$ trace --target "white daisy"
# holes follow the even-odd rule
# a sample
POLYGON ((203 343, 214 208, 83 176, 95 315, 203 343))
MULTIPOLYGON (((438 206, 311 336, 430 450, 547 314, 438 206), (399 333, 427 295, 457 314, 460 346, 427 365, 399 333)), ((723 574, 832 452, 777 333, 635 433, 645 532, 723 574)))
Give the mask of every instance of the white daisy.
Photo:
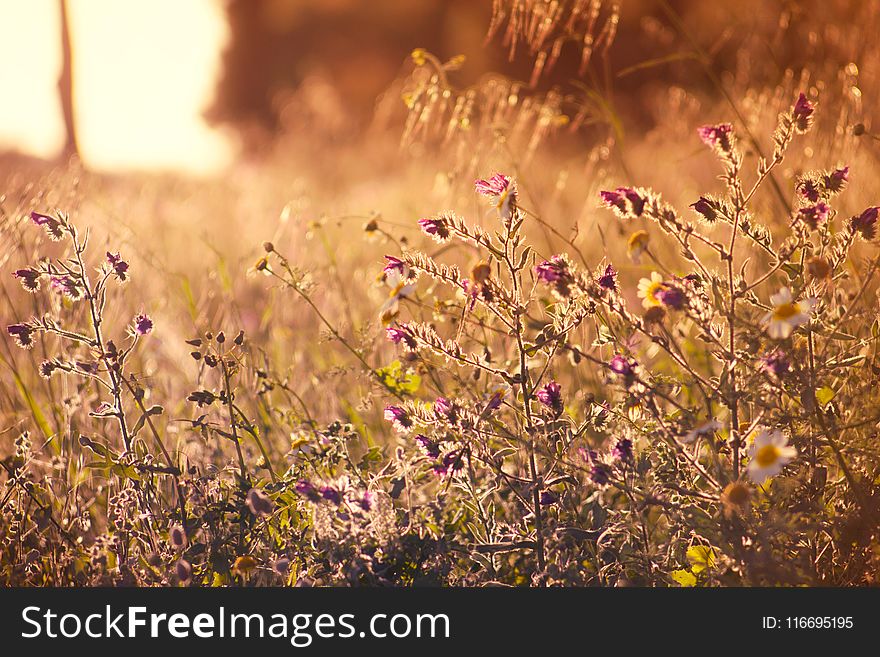
POLYGON ((650 279, 644 277, 639 281, 637 293, 642 300, 642 304, 646 308, 663 305, 658 294, 667 288, 663 281, 663 277, 657 272, 652 272, 650 279))
POLYGON ((781 431, 765 429, 755 438, 749 449, 750 460, 748 466, 748 473, 753 482, 761 484, 771 477, 776 475, 797 456, 797 450, 787 444, 787 438, 781 431))
POLYGON ((399 308, 399 300, 409 296, 415 289, 415 285, 411 279, 407 277, 408 270, 401 272, 392 269, 386 272, 384 279, 387 286, 391 288, 388 298, 380 309, 380 317, 383 322, 387 324, 397 315, 399 308))
POLYGON ((767 327, 768 335, 774 339, 785 339, 789 337, 794 329, 810 320, 810 313, 815 302, 811 297, 794 303, 790 288, 783 287, 776 294, 771 296, 772 311, 765 315, 763 322, 767 327))

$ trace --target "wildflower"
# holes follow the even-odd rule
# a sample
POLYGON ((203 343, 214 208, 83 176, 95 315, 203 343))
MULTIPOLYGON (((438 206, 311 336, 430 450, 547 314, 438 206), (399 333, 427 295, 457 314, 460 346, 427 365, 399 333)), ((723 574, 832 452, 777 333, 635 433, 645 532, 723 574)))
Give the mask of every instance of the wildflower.
POLYGON ((48 360, 46 360, 40 363, 39 372, 42 377, 46 378, 50 378, 58 366, 56 362, 48 360))
POLYGON ((639 282, 638 287, 638 296, 642 299, 642 303, 645 308, 662 305, 664 301, 659 297, 660 293, 666 289, 662 276, 656 272, 652 272, 650 279, 646 278, 642 278, 639 282))
POLYGON ((192 574, 192 565, 186 560, 182 558, 176 562, 175 569, 175 574, 180 582, 185 584, 190 581, 192 574))
POLYGON ((387 323, 397 314, 400 300, 409 296, 415 290, 415 285, 411 282, 409 269, 404 267, 406 265, 394 257, 386 256, 390 263, 385 268, 385 282, 391 289, 388 298, 380 309, 380 314, 382 321, 387 323), (398 261, 401 266, 397 266, 398 261))
POLYGON ((806 263, 806 267, 809 274, 815 279, 827 279, 830 277, 832 270, 831 265, 826 258, 819 256, 815 256, 808 259, 806 263))
POLYGON ((363 511, 368 512, 372 509, 375 501, 375 494, 369 491, 365 491, 356 502, 357 504, 363 511))
POLYGON ((447 242, 452 234, 445 220, 441 215, 433 218, 423 218, 418 220, 418 223, 424 232, 430 236, 436 241, 440 243, 447 242))
POLYGON ((733 148, 734 138, 732 125, 728 123, 724 123, 715 126, 709 125, 698 128, 698 134, 703 142, 708 146, 720 154, 730 154, 733 148))
POLYGON ((877 229, 878 211, 880 211, 880 206, 874 206, 866 209, 857 217, 853 216, 850 220, 850 226, 853 231, 860 233, 861 237, 866 240, 871 240, 875 238, 877 233, 877 229))
POLYGON ((463 453, 460 451, 454 451, 446 454, 440 462, 434 464, 432 467, 434 474, 440 477, 445 477, 463 468, 463 453))
POLYGON ((557 417, 563 412, 563 402, 561 394, 561 387, 556 381, 551 381, 537 391, 536 396, 539 402, 546 407, 552 410, 557 417))
POLYGON ((42 226, 53 241, 58 241, 63 237, 62 224, 59 220, 51 216, 32 211, 30 214, 30 218, 35 225, 42 226))
POLYGON ((399 431, 405 431, 409 429, 413 426, 413 422, 407 411, 401 407, 390 405, 384 408, 384 418, 388 421, 399 431))
POLYGON ((317 489, 313 484, 306 480, 299 480, 295 486, 295 491, 300 495, 310 501, 315 502, 320 501, 321 496, 317 489))
POLYGON ((386 338, 395 344, 399 344, 402 342, 411 349, 415 349, 417 345, 417 342, 410 332, 404 327, 386 327, 386 338))
POLYGON ((77 281, 71 277, 66 275, 50 276, 50 287, 56 292, 65 296, 73 300, 80 300, 83 296, 83 290, 77 281))
POLYGON ((770 300, 773 307, 772 311, 766 314, 762 321, 768 326, 768 335, 775 339, 785 339, 789 337, 794 329, 810 320, 810 313, 814 302, 811 298, 798 302, 794 302, 789 288, 781 288, 777 294, 771 296, 770 300))
POLYGON ((33 336, 34 330, 30 325, 22 323, 7 326, 7 332, 15 341, 18 346, 25 349, 30 349, 33 345, 33 336))
POLYGON ((698 214, 702 216, 704 220, 710 223, 714 222, 717 218, 718 214, 716 203, 706 197, 702 196, 696 202, 690 205, 698 214))
POLYGON ((699 438, 711 437, 719 430, 722 428, 721 423, 715 420, 711 420, 687 432, 681 440, 686 444, 690 444, 694 442, 699 438))
POLYGON ((414 437, 416 442, 427 457, 434 459, 438 459, 440 456, 440 446, 439 442, 431 440, 426 436, 422 434, 419 434, 414 437))
POLYGON ((383 269, 384 274, 395 274, 401 276, 407 277, 409 270, 405 262, 402 260, 393 256, 385 255, 384 258, 388 261, 383 269))
POLYGON ((106 258, 115 275, 120 282, 123 282, 127 280, 129 265, 126 261, 123 260, 118 252, 114 254, 108 251, 106 254, 106 258))
POLYGON ((598 277, 597 282, 600 287, 609 290, 613 291, 617 290, 617 272, 611 264, 608 264, 605 268, 604 272, 598 277))
POLYGON ((813 121, 813 116, 815 109, 813 104, 806 98, 805 94, 801 92, 793 108, 793 116, 797 132, 801 134, 805 133, 811 126, 813 121))
POLYGON ((501 388, 493 392, 480 415, 480 419, 484 419, 500 407, 506 393, 505 389, 501 388))
POLYGON ((649 233, 644 230, 640 230, 633 233, 629 238, 627 244, 627 251, 628 255, 633 262, 639 264, 641 255, 647 251, 649 243, 649 233))
POLYGON ((434 401, 433 409, 435 417, 441 419, 445 419, 454 424, 458 418, 458 412, 455 403, 444 397, 439 397, 434 401))
POLYGON ((187 541, 186 532, 182 526, 175 524, 169 530, 169 540, 173 549, 180 550, 186 547, 187 541))
POLYGON ((548 260, 536 265, 535 270, 536 277, 540 282, 553 287, 555 293, 562 298, 567 298, 570 294, 570 286, 574 281, 574 277, 570 269, 568 261, 566 257, 562 255, 555 255, 548 260))
POLYGON ((769 374, 777 378, 781 378, 786 373, 790 370, 791 365, 788 356, 783 352, 779 350, 774 350, 760 359, 760 363, 763 370, 769 374))
POLYGON ((342 495, 340 491, 335 488, 331 486, 327 485, 320 488, 320 493, 322 498, 333 503, 337 505, 341 504, 342 500, 342 495))
POLYGON ((764 429, 755 439, 750 448, 749 455, 748 473, 753 482, 761 484, 771 477, 776 475, 797 456, 797 450, 787 444, 787 439, 781 431, 764 429))
POLYGON ((819 200, 821 192, 819 186, 816 181, 808 178, 798 181, 797 189, 805 199, 815 204, 819 200))
POLYGON ((642 192, 636 188, 628 187, 619 187, 613 191, 600 191, 600 197, 605 206, 611 209, 621 218, 636 218, 642 216, 647 200, 647 196, 642 192))
POLYGON ((633 444, 631 439, 627 438, 621 438, 616 443, 612 449, 612 456, 616 459, 625 462, 632 462, 633 458, 633 444))
POLYGON ((748 509, 751 502, 751 490, 748 485, 740 481, 736 481, 728 484, 722 492, 720 499, 725 517, 730 518, 739 513, 743 513, 748 509))
POLYGON ((594 460, 590 467, 589 474, 588 476, 593 483, 598 486, 606 486, 610 482, 612 474, 611 467, 607 464, 597 460, 594 460))
POLYGON ((541 491, 540 498, 540 504, 543 506, 547 506, 555 504, 559 501, 559 495, 554 492, 549 490, 541 491))
POLYGON ((40 284, 41 273, 35 269, 29 268, 19 269, 13 272, 13 277, 17 278, 26 291, 33 293, 39 290, 40 284))
POLYGON ((509 218, 513 210, 516 207, 517 195, 516 185, 512 178, 500 173, 496 173, 488 179, 475 180, 475 188, 476 192, 490 198, 493 206, 497 208, 504 219, 509 218))
POLYGON ((133 329, 135 334, 139 336, 144 336, 150 333, 153 329, 154 325, 152 320, 148 315, 141 313, 136 316, 133 320, 133 329))
POLYGON ((844 190, 848 182, 849 178, 849 166, 844 166, 844 167, 836 169, 824 177, 824 184, 828 191, 835 194, 844 190))
POLYGON ((257 488, 251 488, 248 492, 246 498, 246 505, 253 515, 257 517, 270 516, 274 508, 274 503, 265 492, 257 488))
POLYGON ((680 311, 686 304, 687 298, 684 292, 681 288, 664 283, 664 287, 655 294, 663 305, 680 311))
POLYGON ((616 374, 626 379, 631 379, 635 374, 636 361, 626 358, 625 356, 618 354, 613 357, 609 363, 609 368, 616 374))
POLYGON ((251 555, 244 555, 236 558, 231 570, 234 574, 245 577, 251 573, 257 566, 256 560, 251 555))
POLYGON ((816 230, 827 223, 831 209, 825 202, 819 202, 813 205, 802 208, 798 211, 796 219, 809 226, 811 230, 816 230))

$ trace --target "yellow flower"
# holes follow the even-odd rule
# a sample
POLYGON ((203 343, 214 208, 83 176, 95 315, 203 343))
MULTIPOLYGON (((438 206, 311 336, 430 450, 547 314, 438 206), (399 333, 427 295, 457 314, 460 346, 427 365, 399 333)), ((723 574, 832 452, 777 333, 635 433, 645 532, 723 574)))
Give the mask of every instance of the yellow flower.
POLYGON ((643 230, 638 230, 629 237, 627 245, 627 251, 630 258, 634 263, 638 263, 642 254, 647 250, 649 242, 649 235, 647 231, 643 230))
POLYGON ((427 59, 427 51, 423 48, 417 48, 412 51, 411 56, 414 63, 418 66, 422 66, 426 63, 427 59))
POLYGON ((787 439, 779 430, 763 430, 754 440, 749 450, 750 458, 748 469, 749 476, 755 483, 759 484, 776 475, 797 456, 797 450, 787 444, 787 439))
POLYGON ((763 322, 767 327, 768 335, 774 339, 785 339, 789 337, 795 328, 809 321, 812 308, 815 300, 808 298, 798 302, 793 301, 790 289, 786 287, 780 289, 778 293, 770 297, 772 310, 764 316, 763 322))
POLYGON ((662 303, 658 295, 666 287, 663 282, 663 278, 658 272, 652 272, 650 279, 644 278, 639 281, 638 288, 638 296, 642 299, 642 303, 645 308, 650 308, 656 306, 660 306, 662 303))
POLYGON ((242 576, 246 576, 257 567, 257 561, 252 557, 248 555, 244 555, 236 558, 232 568, 232 572, 242 576))

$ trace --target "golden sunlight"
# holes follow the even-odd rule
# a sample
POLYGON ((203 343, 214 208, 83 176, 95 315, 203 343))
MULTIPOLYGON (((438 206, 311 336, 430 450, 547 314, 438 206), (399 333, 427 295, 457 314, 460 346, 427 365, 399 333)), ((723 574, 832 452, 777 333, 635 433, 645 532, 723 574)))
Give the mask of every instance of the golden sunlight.
MULTIPOLYGON (((184 170, 199 174, 217 171, 231 160, 233 147, 227 137, 207 125, 201 115, 211 98, 220 67, 220 54, 229 34, 221 4, 215 0, 154 0, 149 3, 122 3, 111 0, 79 0, 68 4, 73 55, 74 113, 81 156, 88 167, 101 170, 148 169, 184 170)), ((60 69, 59 4, 54 0, 33 0, 27 3, 0 0, 0 15, 16 17, 0 24, 0 63, 5 89, 12 89, 17 102, 0 106, 0 144, 42 157, 55 155, 63 142, 63 126, 56 85, 60 69), (34 119, 34 111, 47 114, 38 121, 34 119)))

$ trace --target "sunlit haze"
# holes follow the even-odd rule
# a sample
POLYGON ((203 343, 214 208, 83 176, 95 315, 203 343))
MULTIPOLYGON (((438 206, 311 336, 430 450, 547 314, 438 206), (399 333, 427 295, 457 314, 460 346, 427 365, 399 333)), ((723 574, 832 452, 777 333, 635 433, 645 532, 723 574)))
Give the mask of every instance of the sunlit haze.
MULTIPOLYGON (((116 2, 112 0, 78 0, 68 3, 73 54, 75 120, 81 157, 89 167, 100 170, 169 169, 208 174, 221 168, 231 159, 232 148, 226 137, 205 124, 201 114, 210 101, 220 65, 220 53, 229 34, 220 3, 213 0, 153 0, 148 3, 116 2)), ((0 106, 0 149, 12 149, 35 156, 54 157, 63 144, 63 125, 56 84, 61 64, 59 3, 55 0, 0 0, 0 76, 5 100, 0 106)))

